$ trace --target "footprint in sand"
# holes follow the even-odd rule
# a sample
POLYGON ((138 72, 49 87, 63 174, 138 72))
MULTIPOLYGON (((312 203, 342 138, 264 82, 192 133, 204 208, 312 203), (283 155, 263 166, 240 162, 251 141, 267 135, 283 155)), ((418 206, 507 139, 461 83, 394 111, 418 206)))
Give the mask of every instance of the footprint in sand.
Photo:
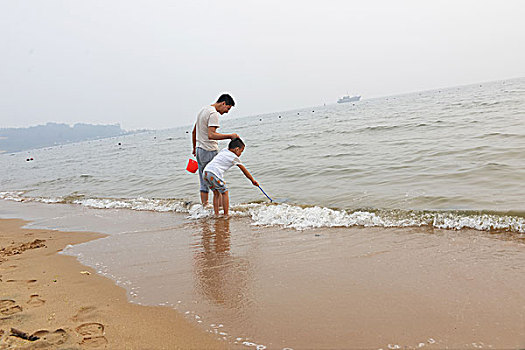
POLYGON ((91 319, 96 318, 96 307, 92 306, 84 306, 86 307, 81 307, 78 311, 71 319, 72 321, 76 322, 80 322, 87 321, 91 319))
POLYGON ((37 294, 32 294, 30 297, 30 298, 26 303, 31 306, 33 307, 37 307, 42 306, 45 302, 45 300, 40 298, 41 297, 37 294))
POLYGON ((84 338, 80 344, 89 347, 99 347, 104 346, 108 343, 107 339, 103 336, 104 332, 104 325, 97 323, 84 323, 76 328, 76 332, 84 338))
POLYGON ((12 306, 12 305, 16 304, 16 301, 8 299, 4 299, 0 300, 0 309, 2 309, 6 307, 12 306))
POLYGON ((76 332, 82 336, 86 337, 87 336, 99 336, 104 334, 104 325, 103 325, 99 323, 86 323, 82 324, 76 328, 76 332))
POLYGON ((14 283, 29 284, 33 284, 37 282, 38 281, 34 279, 26 280, 16 280, 10 279, 5 282, 10 283, 14 283))
POLYGON ((103 336, 97 336, 95 337, 84 337, 80 344, 81 345, 94 348, 106 346, 108 342, 106 338, 103 336))
POLYGON ((61 328, 57 329, 53 332, 46 330, 41 330, 37 331, 32 335, 39 338, 49 345, 60 345, 66 342, 68 338, 68 334, 67 333, 64 329, 61 328))
POLYGON ((18 305, 16 305, 16 301, 7 299, 4 299, 0 300, 0 315, 6 316, 10 316, 20 312, 24 310, 18 305))

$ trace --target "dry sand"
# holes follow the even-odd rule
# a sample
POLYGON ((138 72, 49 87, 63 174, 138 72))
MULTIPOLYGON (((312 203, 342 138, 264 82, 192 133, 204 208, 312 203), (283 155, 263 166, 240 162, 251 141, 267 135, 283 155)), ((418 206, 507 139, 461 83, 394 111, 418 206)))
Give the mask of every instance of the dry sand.
POLYGON ((56 254, 67 245, 85 242, 104 236, 96 233, 75 233, 44 230, 23 229, 24 220, 0 220, 0 349, 59 348, 75 349, 92 348, 123 349, 161 349, 192 348, 205 349, 225 348, 226 344, 217 340, 191 324, 174 310, 168 308, 142 306, 129 303, 124 290, 109 280, 96 274, 93 270, 81 265, 74 257, 56 254))

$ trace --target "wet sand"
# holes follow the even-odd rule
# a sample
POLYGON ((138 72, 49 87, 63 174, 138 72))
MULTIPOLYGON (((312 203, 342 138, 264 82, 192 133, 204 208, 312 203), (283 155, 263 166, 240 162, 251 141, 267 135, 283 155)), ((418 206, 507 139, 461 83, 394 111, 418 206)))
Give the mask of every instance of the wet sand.
MULTIPOLYGON (((216 318, 223 321, 233 333, 252 335, 255 343, 262 343, 271 348, 290 347, 296 349, 315 348, 524 348, 525 341, 525 245, 514 237, 503 234, 489 234, 473 230, 452 231, 421 228, 338 228, 301 231, 250 226, 249 222, 241 220, 208 220, 193 225, 196 241, 194 248, 194 286, 216 318)), ((200 307, 204 316, 209 312, 200 307)))
POLYGON ((155 231, 116 235, 72 249, 70 253, 83 253, 86 264, 98 263, 117 280, 129 281, 130 298, 142 304, 173 306, 190 320, 234 345, 265 346, 272 349, 383 348, 519 348, 525 346, 525 256, 525 247, 520 239, 506 234, 492 234, 470 230, 457 231, 422 228, 328 228, 299 231, 277 227, 260 227, 251 225, 248 218, 215 219, 207 218, 155 231))
POLYGON ((83 266, 73 257, 56 254, 67 245, 85 242, 104 236, 96 233, 76 232, 72 233, 49 230, 24 229, 22 220, 9 219, 0 221, 0 349, 17 348, 58 348, 79 349, 90 348, 125 349, 226 348, 224 344, 186 320, 173 309, 135 305, 128 302, 125 290, 115 285, 113 281, 96 274, 94 270, 83 266))

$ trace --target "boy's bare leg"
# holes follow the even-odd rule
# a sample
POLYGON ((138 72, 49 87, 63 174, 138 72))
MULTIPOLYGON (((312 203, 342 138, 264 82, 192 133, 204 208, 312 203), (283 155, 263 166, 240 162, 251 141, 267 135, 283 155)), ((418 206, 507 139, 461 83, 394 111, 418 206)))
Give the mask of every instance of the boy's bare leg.
POLYGON ((223 193, 221 197, 222 197, 222 204, 224 212, 224 215, 227 216, 229 215, 229 196, 228 191, 227 191, 223 193))
POLYGON ((205 192, 201 191, 200 194, 201 200, 201 204, 202 202, 203 207, 207 205, 208 203, 208 196, 209 198, 208 192, 205 192))
POLYGON ((221 202, 221 198, 222 196, 219 191, 215 190, 214 192, 213 190, 213 206, 215 215, 218 216, 221 202))

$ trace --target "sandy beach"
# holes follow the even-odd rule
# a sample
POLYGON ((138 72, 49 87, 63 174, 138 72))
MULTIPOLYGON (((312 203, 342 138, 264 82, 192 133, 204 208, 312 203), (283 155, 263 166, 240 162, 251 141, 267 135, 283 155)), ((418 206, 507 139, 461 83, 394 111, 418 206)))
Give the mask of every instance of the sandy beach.
POLYGON ((75 349, 92 348, 123 349, 164 349, 187 348, 210 349, 225 348, 224 344, 188 322, 174 310, 168 308, 142 306, 128 303, 125 291, 106 278, 99 276, 91 269, 81 265, 74 257, 56 254, 66 246, 89 241, 104 236, 96 233, 72 233, 48 230, 21 229, 25 222, 17 219, 0 220, 0 281, 1 289, 0 312, 0 349, 59 348, 75 349))

